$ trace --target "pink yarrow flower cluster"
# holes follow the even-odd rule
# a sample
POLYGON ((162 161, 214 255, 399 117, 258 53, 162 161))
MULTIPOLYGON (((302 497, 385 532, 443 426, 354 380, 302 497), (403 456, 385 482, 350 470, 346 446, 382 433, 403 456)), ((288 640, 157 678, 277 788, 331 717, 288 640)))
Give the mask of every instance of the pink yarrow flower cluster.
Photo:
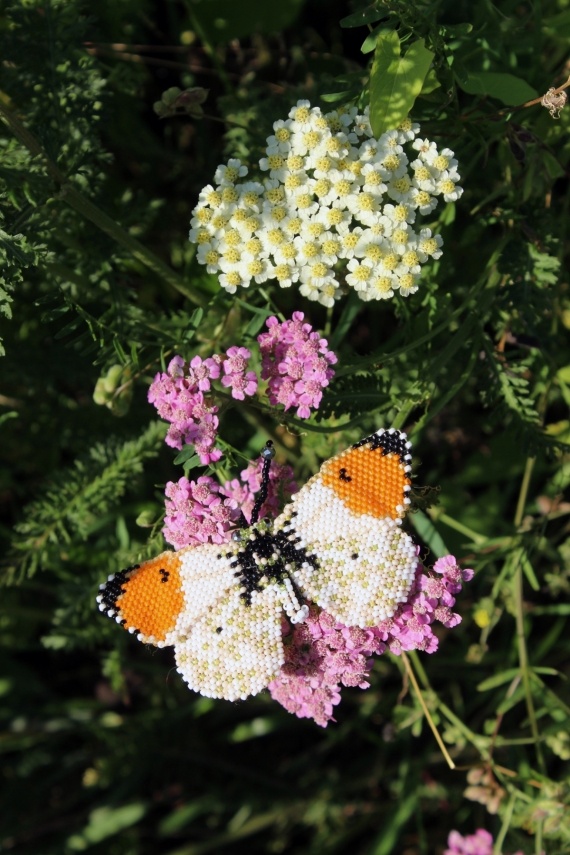
MULTIPOLYGON (((166 438, 167 444, 181 451, 186 444, 194 446, 202 464, 206 465, 220 459, 223 453, 216 446, 219 425, 218 412, 213 382, 218 380, 224 390, 229 390, 233 399, 242 401, 256 394, 259 384, 258 374, 248 366, 252 355, 248 348, 233 346, 223 355, 216 354, 205 359, 195 355, 188 364, 181 356, 175 356, 168 365, 167 371, 156 375, 149 389, 148 399, 156 408, 161 417, 170 423, 166 438)), ((266 393, 272 405, 282 404, 286 410, 295 407, 298 418, 309 418, 312 410, 319 408, 323 390, 335 374, 331 366, 337 361, 335 354, 327 349, 329 344, 304 321, 303 313, 295 312, 291 320, 280 322, 273 316, 265 322, 269 331, 258 336, 261 355, 261 379, 269 381, 266 393)))
POLYGON ((313 606, 305 623, 294 626, 286 637, 286 661, 279 675, 269 686, 271 696, 296 716, 312 718, 323 728, 333 719, 333 707, 340 702, 341 686, 369 687, 367 679, 373 663, 372 655, 379 655, 388 651, 398 654, 405 650, 417 649, 430 653, 437 651, 438 640, 432 629, 432 624, 437 621, 448 627, 456 626, 462 618, 450 610, 464 582, 473 578, 473 570, 461 570, 453 556, 446 556, 435 562, 433 572, 429 572, 419 563, 414 584, 407 602, 398 608, 394 616, 377 626, 364 629, 343 626, 327 613, 313 606))
POLYGON ((237 502, 224 494, 223 490, 215 480, 208 476, 201 476, 195 481, 190 481, 184 477, 177 482, 167 482, 165 490, 165 521, 163 532, 165 539, 177 549, 201 543, 222 543, 228 539, 228 531, 239 520, 240 510, 237 502))
MULTIPOLYGON (((163 532, 165 540, 177 549, 201 543, 222 543, 229 539, 231 531, 239 521, 242 511, 249 524, 257 492, 260 488, 263 460, 251 464, 241 472, 241 480, 235 479, 220 486, 211 476, 201 476, 195 482, 183 477, 177 482, 168 482, 165 489, 165 521, 163 532)), ((298 489, 292 468, 288 465, 273 464, 271 468, 267 499, 262 506, 259 516, 276 516, 283 506, 298 489)))
POLYGON ((209 396, 204 394, 210 391, 211 381, 219 378, 222 357, 214 357, 203 360, 197 355, 187 365, 181 356, 175 356, 168 365, 167 372, 157 374, 149 389, 148 399, 156 408, 160 416, 170 423, 165 442, 180 451, 185 444, 194 445, 203 465, 221 459, 221 451, 214 447, 219 423, 217 415, 218 409, 209 396))
MULTIPOLYGON (((459 832, 454 830, 450 832, 447 843, 448 847, 442 855, 493 855, 493 838, 491 834, 483 829, 479 829, 472 835, 462 836, 459 832)), ((524 855, 520 850, 513 855, 524 855)))
POLYGON ((262 356, 262 378, 268 381, 268 394, 271 405, 282 404, 286 410, 296 406, 298 418, 308 418, 312 409, 318 408, 322 398, 322 391, 334 375, 334 370, 330 367, 338 361, 334 352, 328 350, 328 342, 313 331, 311 325, 304 322, 303 312, 294 312, 291 320, 281 323, 274 317, 269 318, 266 323, 269 331, 258 336, 258 340, 262 356))

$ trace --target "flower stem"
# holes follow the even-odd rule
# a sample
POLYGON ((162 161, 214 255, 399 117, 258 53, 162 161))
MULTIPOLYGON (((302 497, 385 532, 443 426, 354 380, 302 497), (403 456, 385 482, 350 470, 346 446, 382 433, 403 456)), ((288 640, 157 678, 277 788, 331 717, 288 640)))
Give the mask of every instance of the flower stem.
POLYGON ((455 769, 455 765, 446 748, 428 709, 424 699, 419 685, 417 681, 410 662, 405 652, 403 650, 401 655, 409 678, 413 686, 415 692, 431 730, 446 761, 450 769, 455 769))

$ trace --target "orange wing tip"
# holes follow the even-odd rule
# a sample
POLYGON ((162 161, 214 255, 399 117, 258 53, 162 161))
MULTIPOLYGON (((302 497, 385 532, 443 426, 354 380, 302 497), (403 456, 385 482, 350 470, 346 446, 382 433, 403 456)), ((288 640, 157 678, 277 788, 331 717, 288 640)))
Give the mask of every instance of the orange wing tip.
POLYGON ((388 430, 381 428, 375 433, 364 438, 345 451, 323 464, 321 471, 322 483, 333 491, 346 507, 357 515, 369 515, 379 518, 388 517, 400 525, 409 503, 411 461, 411 443, 404 432, 394 428, 388 430))
POLYGON ((178 617, 184 605, 184 598, 179 570, 179 559, 174 552, 166 552, 156 558, 139 565, 128 568, 108 577, 107 581, 100 586, 100 593, 97 598, 99 609, 120 624, 140 641, 162 647, 169 642, 169 635, 175 628, 178 617))

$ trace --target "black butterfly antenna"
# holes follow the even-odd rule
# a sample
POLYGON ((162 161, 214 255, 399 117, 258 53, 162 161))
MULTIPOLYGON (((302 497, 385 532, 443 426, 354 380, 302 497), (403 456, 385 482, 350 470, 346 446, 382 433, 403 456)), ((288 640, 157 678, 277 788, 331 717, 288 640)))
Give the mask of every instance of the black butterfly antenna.
POLYGON ((269 475, 271 462, 275 455, 275 451, 272 440, 268 440, 266 444, 262 450, 260 455, 263 460, 263 466, 261 476, 261 485, 254 505, 252 511, 250 525, 255 524, 258 520, 260 511, 262 506, 267 499, 269 483, 269 475))

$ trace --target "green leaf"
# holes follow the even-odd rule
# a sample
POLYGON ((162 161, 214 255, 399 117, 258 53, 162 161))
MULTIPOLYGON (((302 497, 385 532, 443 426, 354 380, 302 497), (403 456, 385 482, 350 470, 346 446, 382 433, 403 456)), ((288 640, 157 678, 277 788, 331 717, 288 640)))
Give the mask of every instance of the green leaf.
POLYGON ((351 14, 341 19, 339 23, 342 28, 353 28, 373 23, 388 15, 388 10, 382 8, 380 4, 374 2, 365 8, 351 14))
POLYGON ((367 54, 375 50, 378 39, 384 35, 393 32, 393 28, 387 27, 384 23, 378 26, 371 32, 367 36, 361 47, 361 51, 363 54, 367 54))
POLYGON ((532 588, 536 591, 540 590, 540 586, 531 563, 525 552, 521 557, 521 563, 523 571, 528 581, 532 588))
POLYGON ((496 688, 515 679, 520 673, 520 668, 512 668, 495 675, 483 681, 476 686, 478 691, 486 691, 490 689, 496 688))
POLYGON ((173 460, 176 465, 182 464, 191 459, 196 454, 194 445, 186 445, 173 460))
POLYGON ((137 823, 145 814, 147 809, 145 804, 141 802, 135 802, 115 808, 104 806, 96 809, 91 812, 88 824, 81 835, 74 835, 74 839, 69 841, 72 849, 82 849, 86 847, 79 845, 78 837, 89 844, 95 844, 137 823))
POLYGON ((397 32, 390 32, 378 39, 370 80, 370 122, 376 138, 386 131, 395 128, 407 117, 417 97, 420 93, 434 54, 426 47, 423 39, 414 42, 403 57, 400 54, 400 41, 397 32))
POLYGON ((441 536, 429 518, 421 511, 417 511, 411 515, 411 520, 417 533, 425 542, 437 558, 441 558, 445 555, 449 554, 449 550, 446 546, 441 536))
POLYGON ((495 98, 508 106, 515 106, 537 97, 537 92, 525 81, 508 73, 501 73, 478 71, 480 72, 468 72, 466 77, 462 79, 458 78, 459 85, 467 94, 483 95, 495 98))

